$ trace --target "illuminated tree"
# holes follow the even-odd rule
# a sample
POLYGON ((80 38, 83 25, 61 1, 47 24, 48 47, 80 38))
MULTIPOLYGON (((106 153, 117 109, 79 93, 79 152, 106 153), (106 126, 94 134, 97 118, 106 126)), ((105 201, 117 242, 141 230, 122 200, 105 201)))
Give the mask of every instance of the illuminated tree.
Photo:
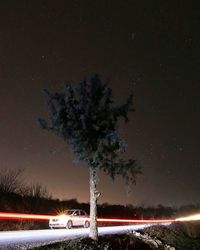
POLYGON ((90 237, 96 240, 98 236, 97 225, 97 200, 100 194, 97 189, 97 171, 102 170, 114 180, 117 175, 122 176, 126 183, 135 183, 137 175, 140 173, 140 169, 137 165, 135 160, 130 159, 125 160, 119 156, 126 150, 126 145, 117 132, 117 125, 120 118, 124 118, 127 123, 128 119, 128 113, 131 109, 133 95, 131 94, 125 103, 118 106, 114 106, 113 101, 112 92, 107 83, 104 84, 96 74, 89 81, 83 80, 75 87, 68 83, 65 86, 65 91, 61 93, 51 93, 45 90, 48 99, 49 115, 49 120, 39 119, 40 126, 54 133, 63 139, 66 143, 70 145, 77 159, 87 163, 89 172, 90 198, 90 237))

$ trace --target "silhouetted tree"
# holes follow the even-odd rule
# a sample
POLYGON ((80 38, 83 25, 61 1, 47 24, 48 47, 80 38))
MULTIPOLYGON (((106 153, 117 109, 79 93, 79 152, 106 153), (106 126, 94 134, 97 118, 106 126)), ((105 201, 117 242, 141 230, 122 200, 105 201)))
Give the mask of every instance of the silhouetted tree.
POLYGON ((21 169, 7 169, 5 168, 0 174, 0 195, 7 194, 15 193, 16 194, 21 194, 23 191, 25 187, 22 176, 23 172, 23 170, 21 169))
POLYGON ((42 198, 51 199, 51 195, 48 191, 46 187, 39 183, 34 183, 28 186, 27 187, 26 191, 26 195, 33 198, 38 199, 42 198))
POLYGON ((108 87, 107 83, 104 84, 96 74, 89 81, 83 80, 75 87, 68 83, 65 86, 65 91, 61 93, 50 93, 49 91, 45 90, 48 99, 49 115, 49 122, 43 119, 39 119, 40 126, 54 133, 70 145, 74 153, 78 159, 87 163, 89 171, 90 193, 90 237, 96 240, 98 235, 97 228, 97 200, 100 194, 97 189, 97 171, 102 170, 113 179, 118 175, 122 176, 126 183, 135 183, 136 177, 140 172, 140 168, 137 166, 136 161, 131 159, 125 160, 119 157, 121 153, 126 150, 126 145, 117 132, 117 125, 121 116, 127 123, 128 119, 128 113, 131 109, 133 95, 131 94, 125 103, 116 107, 113 104, 112 90, 108 87))

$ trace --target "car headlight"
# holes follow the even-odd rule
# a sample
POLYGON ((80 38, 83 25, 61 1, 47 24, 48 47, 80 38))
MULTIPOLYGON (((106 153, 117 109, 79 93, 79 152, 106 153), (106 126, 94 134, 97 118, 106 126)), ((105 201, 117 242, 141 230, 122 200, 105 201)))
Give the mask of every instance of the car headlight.
POLYGON ((62 224, 62 222, 66 222, 67 218, 67 216, 65 215, 61 215, 59 216, 59 220, 62 224))

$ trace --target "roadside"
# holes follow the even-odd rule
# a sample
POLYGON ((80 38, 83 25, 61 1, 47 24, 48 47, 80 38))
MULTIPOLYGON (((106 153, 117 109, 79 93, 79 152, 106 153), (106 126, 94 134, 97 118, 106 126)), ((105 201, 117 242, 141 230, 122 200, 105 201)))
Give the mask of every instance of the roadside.
POLYGON ((100 236, 98 242, 94 242, 94 241, 88 238, 81 238, 60 243, 56 243, 51 245, 35 248, 32 249, 47 250, 52 250, 56 249, 63 250, 111 250, 152 250, 156 249, 163 250, 200 250, 200 223, 196 222, 189 222, 187 223, 174 223, 169 226, 158 225, 156 226, 152 226, 143 230, 139 230, 130 234, 117 235, 107 236, 100 236))

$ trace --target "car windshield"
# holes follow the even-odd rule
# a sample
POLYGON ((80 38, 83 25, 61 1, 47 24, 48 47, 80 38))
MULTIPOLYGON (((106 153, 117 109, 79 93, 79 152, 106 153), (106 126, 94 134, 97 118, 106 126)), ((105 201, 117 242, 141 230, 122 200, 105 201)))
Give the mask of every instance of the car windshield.
POLYGON ((72 215, 75 210, 66 210, 65 213, 67 215, 72 215))

